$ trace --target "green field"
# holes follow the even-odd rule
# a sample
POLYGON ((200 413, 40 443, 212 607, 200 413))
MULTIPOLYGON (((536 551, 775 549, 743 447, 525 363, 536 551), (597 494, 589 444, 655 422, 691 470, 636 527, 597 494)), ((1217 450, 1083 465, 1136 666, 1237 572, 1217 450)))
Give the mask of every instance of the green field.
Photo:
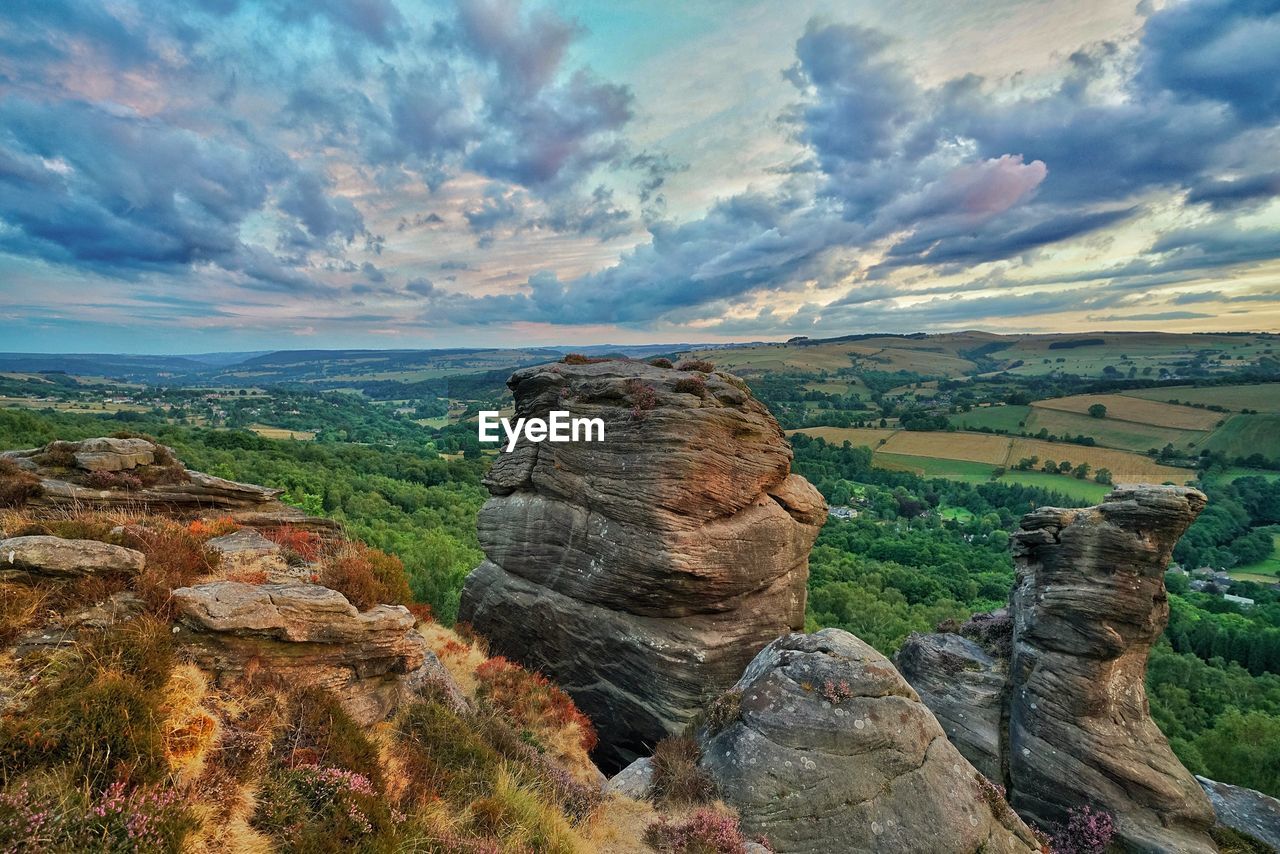
POLYGON ((1030 471, 1010 471, 1000 479, 1004 482, 1015 483, 1057 491, 1072 497, 1097 503, 1113 488, 1090 480, 1080 480, 1073 477, 1030 471))
POLYGON ((966 523, 970 521, 974 518, 974 514, 966 508, 960 507, 944 507, 939 510, 939 516, 944 520, 966 523))
POLYGON ((1230 571, 1231 577, 1240 580, 1263 581, 1261 582, 1275 581, 1280 578, 1280 534, 1274 534, 1273 539, 1275 549, 1270 557, 1256 563, 1240 566, 1230 571))
POLYGON ((1280 414, 1261 414, 1257 415, 1237 415, 1230 417, 1226 424, 1214 431, 1203 445, 1210 450, 1224 453, 1228 458, 1245 457, 1258 452, 1268 459, 1280 459, 1280 414))
POLYGON ((879 467, 899 471, 909 471, 927 477, 940 477, 968 482, 983 482, 989 480, 996 466, 985 463, 920 456, 876 452, 873 457, 873 464, 879 467))
POLYGON ((1139 397, 1150 400, 1167 401, 1175 399, 1184 402, 1222 406, 1235 411, 1247 408, 1263 412, 1280 413, 1280 382, 1245 385, 1210 387, 1176 386, 1123 392, 1126 396, 1139 397))
MULTIPOLYGON (((970 483, 982 483, 991 480, 991 475, 996 467, 985 463, 877 452, 873 457, 873 464, 879 467, 897 471, 909 471, 925 477, 938 477, 970 483)), ((1079 480, 1072 477, 1032 471, 1011 471, 1001 476, 1000 481, 1054 490, 1075 498, 1091 502, 1099 502, 1112 487, 1100 484, 1090 480, 1079 480)))
POLYGON ((950 416, 950 421, 961 429, 980 430, 987 428, 1006 431, 1015 434, 1020 432, 1024 429, 1021 425, 1031 413, 1031 407, 1022 405, 1003 405, 977 408, 965 413, 961 413, 950 416))
POLYGON ((1170 443, 1180 449, 1196 446, 1210 434, 1206 431, 1198 431, 1144 424, 1109 418, 1100 419, 1077 413, 1033 406, 1025 431, 1033 434, 1044 428, 1051 434, 1059 436, 1084 435, 1093 437, 1100 445, 1142 453, 1151 448, 1161 448, 1170 443))

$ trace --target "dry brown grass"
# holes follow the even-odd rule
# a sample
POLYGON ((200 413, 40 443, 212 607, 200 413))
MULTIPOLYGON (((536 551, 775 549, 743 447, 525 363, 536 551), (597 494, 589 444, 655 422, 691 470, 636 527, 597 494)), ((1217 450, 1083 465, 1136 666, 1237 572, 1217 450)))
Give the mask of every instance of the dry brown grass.
POLYGON ((922 456, 1004 465, 1008 457, 1010 440, 1006 437, 976 433, 954 432, 932 432, 898 431, 879 449, 886 453, 914 456, 922 456))
POLYGON ((1161 483, 1167 480, 1181 485, 1196 475, 1192 470, 1162 465, 1148 457, 1129 452, 1098 447, 1089 447, 1067 443, 1051 443, 1046 441, 1029 439, 1014 439, 1012 445, 1009 459, 1016 460, 1037 456, 1041 460, 1068 461, 1074 464, 1087 462, 1095 473, 1100 467, 1111 470, 1115 483, 1161 483))
POLYGON ((801 433, 814 438, 822 438, 830 444, 840 446, 846 441, 855 446, 866 446, 874 449, 878 447, 881 440, 890 438, 897 431, 892 428, 848 428, 824 426, 803 428, 787 431, 788 436, 801 433))
POLYGON ((488 653, 480 639, 465 639, 455 632, 437 623, 421 623, 417 629, 427 641, 429 646, 437 656, 466 696, 475 697, 477 685, 475 674, 476 669, 488 659, 488 653))
MULTIPOLYGON (((1140 398, 1115 394, 1079 395, 1035 402, 1036 407, 1079 413, 1087 413, 1090 406, 1102 403, 1107 408, 1106 419, 1112 419, 1189 430, 1211 431, 1224 416, 1220 413, 1140 398)), ((1168 397, 1178 397, 1172 391, 1168 397)))
POLYGON ((191 664, 181 664, 174 668, 164 688, 160 710, 163 715, 162 734, 165 752, 171 772, 181 785, 192 783, 202 775, 210 754, 220 737, 220 722, 214 711, 206 703, 210 700, 207 679, 203 671, 191 664))
POLYGON ((656 803, 664 805, 684 805, 706 803, 715 797, 715 784, 707 773, 699 767, 700 750, 695 740, 687 736, 671 736, 660 741, 654 748, 652 798, 656 803))

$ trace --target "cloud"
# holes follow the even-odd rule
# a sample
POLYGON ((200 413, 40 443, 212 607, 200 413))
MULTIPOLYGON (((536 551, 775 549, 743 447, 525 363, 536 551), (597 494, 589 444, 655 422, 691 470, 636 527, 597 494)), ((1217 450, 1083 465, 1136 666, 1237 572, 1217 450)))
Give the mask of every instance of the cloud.
MULTIPOLYGON (((778 193, 747 193, 716 203, 704 218, 683 224, 652 223, 649 240, 600 272, 500 299, 456 297, 441 309, 471 318, 482 304, 495 321, 520 318, 555 323, 686 322, 766 293, 827 286, 836 277, 886 280, 895 269, 916 266, 951 272, 1012 259, 1119 226, 1144 214, 1144 193, 1183 192, 1190 203, 1225 209, 1240 201, 1265 201, 1278 196, 1272 163, 1251 145, 1259 133, 1272 133, 1271 92, 1280 76, 1280 51, 1262 51, 1280 17, 1273 5, 1195 0, 1153 13, 1132 52, 1106 43, 1072 56, 1068 73, 1056 86, 995 96, 992 83, 969 75, 925 90, 896 56, 891 38, 861 26, 811 23, 796 44, 796 63, 783 74, 801 92, 801 101, 785 117, 809 155, 778 193), (1264 79, 1250 82, 1219 61, 1237 43, 1251 50, 1242 64, 1264 79), (1179 45, 1208 17, 1211 44, 1182 58, 1179 45), (879 255, 881 261, 861 271, 840 257, 860 251, 879 255)), ((1121 294, 1176 272, 1280 259, 1275 230, 1244 228, 1227 217, 1162 235, 1129 264, 1091 274, 1065 273, 1061 280, 1130 276, 1135 280, 1112 284, 1121 294)), ((999 297, 950 297, 893 309, 922 323, 999 314, 999 297)), ((1017 293, 1006 308, 1022 313, 1078 310, 1109 298, 1073 292, 1067 301, 1047 290, 1044 297, 1017 293)), ((837 299, 828 308, 832 319, 855 304, 837 299)))
MULTIPOLYGON (((684 165, 656 145, 630 138, 655 109, 678 113, 683 104, 641 104, 626 83, 602 78, 581 60, 585 29, 532 0, 449 0, 433 5, 384 0, 209 0, 180 4, 14 0, 0 6, 0 250, 6 262, 53 270, 50 282, 105 275, 126 289, 224 287, 252 304, 287 305, 289 293, 333 300, 355 292, 376 311, 413 301, 422 325, 618 324, 632 327, 777 330, 965 323, 1002 314, 1134 310, 1142 297, 1164 318, 1163 306, 1210 304, 1204 280, 1280 260, 1273 213, 1280 186, 1272 153, 1280 146, 1280 8, 1268 0, 1186 0, 1149 13, 1138 32, 1076 51, 1056 72, 996 79, 970 75, 926 83, 906 59, 917 45, 856 23, 811 22, 795 35, 794 61, 772 61, 767 73, 794 101, 777 119, 790 140, 764 185, 724 191, 700 213, 669 219, 662 198, 684 165), (438 269, 437 284, 416 274, 438 269)), ((1216 281, 1223 301, 1269 298, 1255 279, 1248 294, 1216 281)), ((708 124, 699 145, 722 144, 708 124)))
POLYGON ((1091 322, 1162 321, 1169 320, 1206 319, 1215 317, 1215 315, 1200 312, 1184 311, 1167 311, 1165 312, 1139 313, 1124 315, 1112 315, 1100 316, 1092 315, 1088 318, 1091 322))

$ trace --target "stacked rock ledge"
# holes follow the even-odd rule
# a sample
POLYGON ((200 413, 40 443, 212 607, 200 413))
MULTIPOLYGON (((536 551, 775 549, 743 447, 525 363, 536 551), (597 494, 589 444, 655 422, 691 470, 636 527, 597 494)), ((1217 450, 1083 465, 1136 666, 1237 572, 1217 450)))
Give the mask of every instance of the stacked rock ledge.
POLYGON ((803 625, 809 551, 826 516, 824 500, 806 480, 790 472, 791 451, 777 422, 737 378, 725 374, 663 369, 627 360, 584 365, 547 365, 520 370, 509 379, 519 417, 546 417, 553 409, 606 422, 604 442, 530 443, 522 439, 511 454, 499 454, 485 482, 492 496, 479 513, 478 534, 487 559, 466 579, 459 616, 488 638, 492 650, 545 673, 568 692, 601 732, 597 760, 614 770, 649 752, 659 739, 683 730, 707 701, 733 683, 756 652, 779 635, 803 625))
POLYGON ((332 691, 356 721, 367 725, 385 719, 417 688, 430 681, 448 680, 446 672, 415 628, 415 619, 403 605, 378 605, 362 613, 338 591, 312 584, 251 584, 224 581, 177 589, 172 594, 179 615, 177 637, 187 646, 196 663, 222 681, 234 681, 253 669, 265 670, 293 684, 316 685, 332 691))

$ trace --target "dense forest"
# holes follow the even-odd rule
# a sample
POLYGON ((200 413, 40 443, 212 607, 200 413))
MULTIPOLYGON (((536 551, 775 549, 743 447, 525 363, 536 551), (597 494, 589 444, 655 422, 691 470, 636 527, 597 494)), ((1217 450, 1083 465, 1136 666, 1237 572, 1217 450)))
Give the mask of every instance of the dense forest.
MULTIPOLYGON (((851 518, 830 521, 812 552, 808 628, 836 626, 853 632, 888 654, 912 631, 931 631, 938 623, 1003 606, 1014 579, 1007 537, 1021 515, 1037 505, 1078 506, 1066 495, 1027 486, 932 479, 872 467, 870 449, 794 436, 795 469, 810 479, 833 505, 849 506, 851 518)), ((487 495, 480 482, 488 463, 468 426, 408 432, 380 443, 274 441, 243 430, 218 430, 178 425, 128 412, 115 416, 0 410, 0 448, 32 447, 56 439, 77 439, 127 429, 148 431, 176 449, 187 465, 213 474, 283 488, 287 501, 342 521, 352 535, 403 558, 414 594, 447 623, 454 622, 463 577, 482 558, 475 536, 475 514, 487 495)), ((1280 795, 1280 606, 1275 591, 1247 585, 1257 604, 1247 612, 1217 596, 1188 590, 1186 577, 1169 575, 1172 617, 1168 633, 1153 655, 1148 679, 1153 713, 1189 769, 1216 778, 1280 795)), ((1235 547, 1223 539, 1276 516, 1279 486, 1257 478, 1209 487, 1213 502, 1183 549, 1235 547)))

